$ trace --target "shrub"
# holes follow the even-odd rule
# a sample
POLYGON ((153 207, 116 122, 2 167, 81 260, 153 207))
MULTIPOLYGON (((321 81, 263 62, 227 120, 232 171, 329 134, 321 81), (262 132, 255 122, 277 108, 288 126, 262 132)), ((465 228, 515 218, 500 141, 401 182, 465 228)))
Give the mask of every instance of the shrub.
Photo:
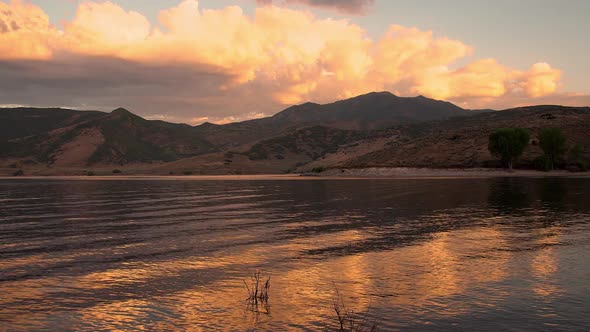
POLYGON ((327 170, 326 169, 326 168, 322 166, 319 166, 314 168, 313 167, 312 172, 317 173, 321 173, 327 170))
POLYGON ((23 170, 18 170, 14 172, 13 175, 14 176, 24 176, 25 174, 23 170))
POLYGON ((191 171, 184 171, 183 174, 186 175, 193 175, 193 172, 191 171))
POLYGON ((111 172, 114 174, 120 174, 123 172, 121 170, 117 169, 116 169, 111 172))
POLYGON ((87 171, 86 174, 88 176, 93 176, 96 174, 92 171, 87 171))
POLYGON ((530 138, 529 134, 526 130, 519 128, 504 128, 494 131, 489 137, 489 141, 488 148, 491 154, 499 157, 502 161, 509 169, 513 169, 513 163, 517 158, 521 156, 528 144, 530 138))

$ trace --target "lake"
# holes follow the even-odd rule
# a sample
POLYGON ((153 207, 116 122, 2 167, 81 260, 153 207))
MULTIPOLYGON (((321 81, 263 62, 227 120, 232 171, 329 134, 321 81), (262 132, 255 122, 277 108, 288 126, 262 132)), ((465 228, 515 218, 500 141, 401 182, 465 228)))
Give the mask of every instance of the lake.
POLYGON ((477 330, 482 331, 582 331, 590 329, 590 178, 407 179, 313 180, 266 180, 243 177, 241 181, 185 179, 58 180, 48 179, 0 180, 0 331, 110 331, 114 330, 159 331, 255 330, 260 331, 304 330, 319 331, 336 327, 335 300, 383 331, 477 330), (268 303, 250 304, 245 283, 255 271, 272 278, 268 303))

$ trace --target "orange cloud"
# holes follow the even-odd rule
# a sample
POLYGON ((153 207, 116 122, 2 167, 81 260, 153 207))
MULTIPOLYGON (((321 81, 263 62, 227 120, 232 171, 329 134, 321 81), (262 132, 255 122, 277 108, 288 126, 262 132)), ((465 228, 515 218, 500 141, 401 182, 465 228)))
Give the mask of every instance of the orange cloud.
POLYGON ((414 92, 440 99, 467 98, 489 98, 500 97, 506 94, 509 90, 510 81, 514 75, 512 71, 501 65, 494 59, 482 59, 471 63, 462 68, 452 71, 445 67, 435 68, 431 71, 418 78, 417 83, 413 89, 414 92))
POLYGON ((149 36, 151 27, 149 21, 141 14, 131 11, 126 11, 114 3, 108 1, 99 3, 87 2, 80 4, 73 21, 67 24, 65 28, 62 47, 70 51, 89 55, 126 56, 140 46, 149 36))
POLYGON ((551 95, 558 89, 561 72, 545 63, 537 63, 526 71, 506 67, 494 59, 476 59, 460 68, 452 69, 456 62, 471 56, 473 48, 460 41, 436 36, 431 32, 393 24, 379 41, 371 39, 363 28, 346 20, 321 19, 308 12, 268 5, 257 9, 251 18, 237 5, 214 10, 200 9, 198 0, 185 0, 159 14, 159 25, 153 25, 140 13, 126 10, 115 3, 87 1, 79 5, 74 18, 61 32, 51 25, 47 16, 38 6, 14 0, 7 4, 0 2, 0 59, 51 59, 64 52, 82 57, 89 56, 111 57, 146 65, 199 67, 228 78, 217 87, 222 92, 246 86, 257 91, 250 98, 267 96, 282 104, 292 104, 307 100, 323 102, 376 90, 389 90, 403 95, 420 94, 439 99, 460 100, 467 106, 523 94, 535 98, 551 95))
POLYGON ((529 97, 542 97, 554 93, 557 89, 561 75, 561 70, 553 69, 548 63, 535 63, 524 76, 523 85, 526 92, 529 97))
POLYGON ((389 83, 395 83, 403 79, 410 78, 441 66, 445 66, 455 61, 468 55, 472 52, 472 48, 459 41, 444 38, 436 39, 431 31, 422 31, 416 28, 408 28, 397 25, 392 25, 376 47, 375 58, 376 63, 375 70, 379 77, 389 81, 389 83))
POLYGON ((57 33, 55 29, 49 25, 49 18, 40 8, 29 3, 18 0, 13 0, 8 4, 0 1, 0 59, 49 59, 52 55, 51 44, 57 33))

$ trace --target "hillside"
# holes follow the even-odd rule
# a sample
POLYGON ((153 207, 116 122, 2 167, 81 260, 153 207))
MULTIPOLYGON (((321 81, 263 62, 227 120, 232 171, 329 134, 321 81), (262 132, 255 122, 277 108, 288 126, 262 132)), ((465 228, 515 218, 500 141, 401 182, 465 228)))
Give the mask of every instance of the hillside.
POLYGON ((361 140, 371 135, 369 132, 337 129, 321 126, 313 126, 294 131, 288 134, 259 142, 244 154, 252 160, 266 160, 277 159, 281 160, 293 156, 298 156, 302 157, 308 161, 314 160, 328 153, 337 151, 341 147, 352 142, 361 140))
POLYGON ((0 151, 0 157, 27 158, 43 163, 56 166, 83 166, 95 164, 123 164, 160 161, 167 162, 216 150, 211 144, 197 135, 193 127, 187 125, 173 124, 160 121, 148 121, 123 109, 118 109, 112 112, 96 114, 85 121, 78 121, 73 124, 33 136, 28 136, 4 142, 0 151))
MULTIPOLYGON (((331 167, 355 168, 378 167, 433 167, 437 168, 452 167, 495 167, 500 166, 496 158, 490 155, 487 147, 489 134, 497 128, 508 127, 516 127, 525 128, 530 131, 532 144, 528 148, 518 163, 522 167, 531 167, 535 158, 543 154, 537 143, 538 133, 545 128, 560 128, 567 136, 569 146, 578 143, 590 148, 590 133, 587 129, 590 125, 590 108, 586 107, 582 108, 557 106, 532 106, 476 115, 472 117, 453 119, 400 128, 404 136, 398 140, 393 141, 385 148, 346 160, 333 163, 331 167)), ((590 157, 588 148, 585 157, 590 157)))
MULTIPOLYGON (((357 131, 315 126, 298 129, 270 139, 259 141, 246 151, 238 152, 213 153, 160 165, 144 172, 163 175, 171 172, 175 174, 239 174, 308 172, 315 168, 352 169, 375 167, 412 167, 445 168, 501 167, 498 158, 491 156, 487 149, 489 134, 496 129, 503 127, 526 127, 531 133, 532 142, 516 167, 532 168, 534 159, 543 154, 536 142, 539 131, 544 128, 560 128, 567 134, 569 146, 579 142, 590 147, 590 133, 586 130, 590 125, 590 108, 551 106, 536 106, 480 114, 469 117, 463 117, 390 127, 386 129, 370 131, 357 131)), ((586 158, 590 160, 590 150, 586 149, 586 158)))
POLYGON ((35 135, 47 132, 104 116, 106 113, 94 111, 78 111, 69 109, 55 108, 6 108, 0 110, 0 142, 23 137, 35 135))

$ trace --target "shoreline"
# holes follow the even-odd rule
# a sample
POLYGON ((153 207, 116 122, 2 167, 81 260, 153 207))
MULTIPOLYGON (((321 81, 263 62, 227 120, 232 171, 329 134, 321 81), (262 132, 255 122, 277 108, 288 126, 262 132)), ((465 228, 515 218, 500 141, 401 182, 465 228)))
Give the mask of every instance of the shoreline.
POLYGON ((429 168, 376 168, 348 169, 330 169, 320 173, 267 174, 219 175, 168 175, 146 174, 96 175, 92 176, 82 175, 48 175, 14 176, 5 175, 0 176, 0 180, 38 180, 42 179, 51 180, 156 180, 224 180, 228 181, 245 180, 257 181, 262 180, 328 180, 393 179, 443 179, 466 178, 557 178, 590 178, 590 172, 572 172, 561 170, 546 172, 534 170, 514 170, 510 172, 504 169, 470 168, 466 169, 452 168, 439 169, 429 168))
POLYGON ((528 177, 532 178, 543 177, 590 177, 590 172, 573 172, 562 170, 557 170, 548 172, 535 170, 515 170, 509 171, 505 169, 489 168, 428 168, 394 167, 374 167, 370 168, 346 169, 336 170, 332 169, 319 174, 319 176, 349 177, 372 178, 486 178, 509 177, 528 177))

